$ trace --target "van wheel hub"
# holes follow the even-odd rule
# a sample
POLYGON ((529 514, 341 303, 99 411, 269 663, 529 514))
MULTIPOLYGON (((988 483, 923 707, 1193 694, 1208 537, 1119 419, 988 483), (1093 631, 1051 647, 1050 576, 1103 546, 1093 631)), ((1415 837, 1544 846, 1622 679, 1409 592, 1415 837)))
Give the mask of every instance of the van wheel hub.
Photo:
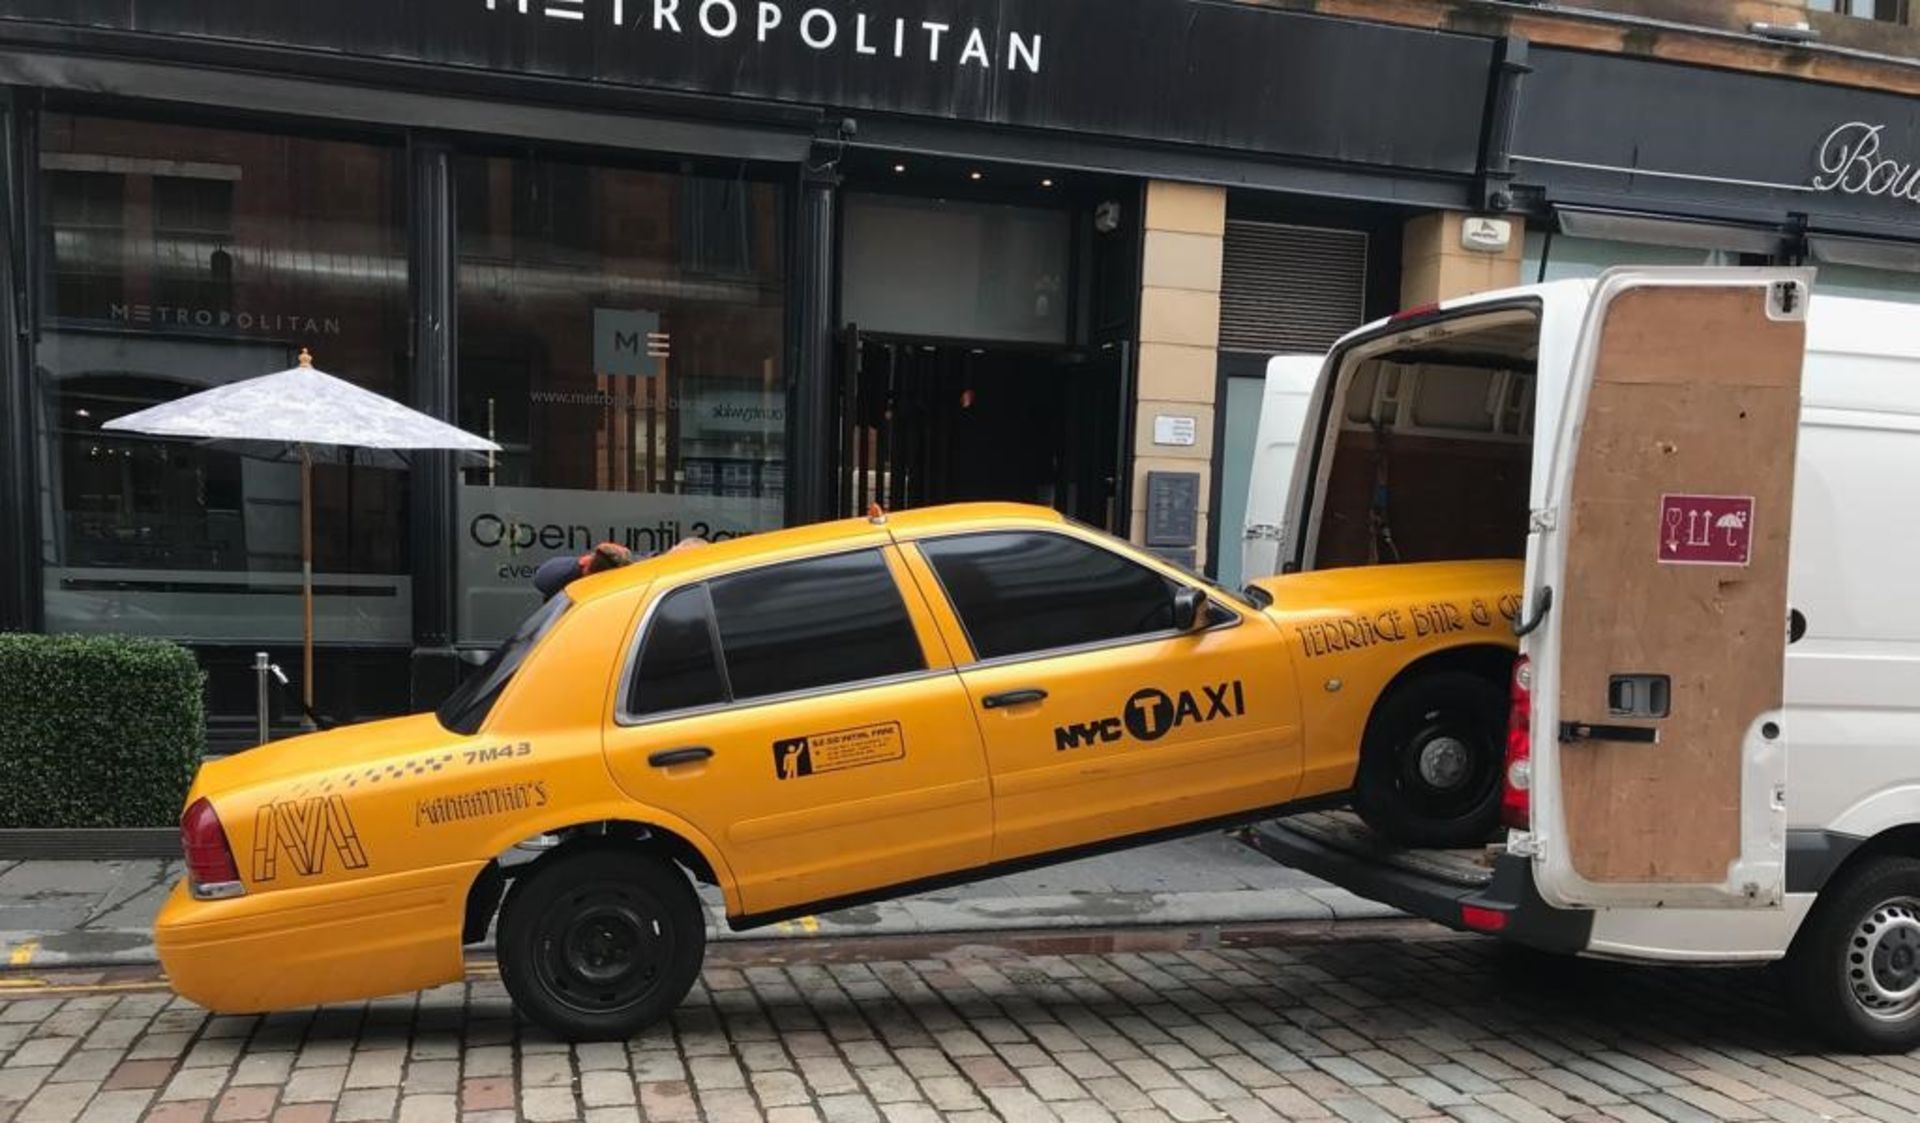
POLYGON ((1449 790, 1462 784, 1472 770, 1471 749, 1465 742, 1452 736, 1440 735, 1428 740, 1419 750, 1418 767, 1422 780, 1434 789, 1449 790))
POLYGON ((1881 1020, 1901 1019, 1920 1007, 1920 901, 1900 897, 1877 906, 1857 926, 1847 950, 1846 974, 1855 1000, 1866 1013, 1881 1020))

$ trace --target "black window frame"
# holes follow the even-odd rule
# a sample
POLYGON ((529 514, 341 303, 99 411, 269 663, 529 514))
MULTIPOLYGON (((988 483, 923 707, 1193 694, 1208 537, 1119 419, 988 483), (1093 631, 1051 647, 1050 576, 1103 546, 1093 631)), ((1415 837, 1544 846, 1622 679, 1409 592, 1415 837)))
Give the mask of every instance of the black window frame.
MULTIPOLYGON (((940 589, 940 593, 967 642, 971 659, 964 666, 999 666, 1078 653, 1131 646, 1238 626, 1243 621, 1242 613, 1216 597, 1217 587, 1203 587, 1089 537, 1051 529, 1011 527, 922 536, 902 544, 912 546, 940 589), (1025 534, 1061 538, 1110 555, 1166 579, 1172 587, 1198 588, 1207 596, 1208 623, 1187 633, 1173 627, 1107 639, 1068 644, 1012 654, 984 657, 960 607, 932 559, 920 548, 923 544, 1008 534, 1025 534)), ((1098 531, 1090 531, 1092 535, 1107 537, 1098 531)))
POLYGON ((728 709, 747 709, 812 697, 911 681, 953 671, 949 668, 930 665, 920 625, 916 624, 908 597, 909 590, 886 557, 889 544, 872 544, 757 564, 710 575, 661 589, 650 600, 622 665, 614 720, 617 727, 632 728, 728 709), (919 669, 745 698, 736 697, 710 586, 714 581, 784 566, 865 553, 877 554, 893 585, 922 664, 919 669), (707 617, 718 666, 727 696, 722 702, 637 714, 629 708, 644 645, 650 635, 658 609, 669 597, 692 588, 703 589, 708 608, 707 617))

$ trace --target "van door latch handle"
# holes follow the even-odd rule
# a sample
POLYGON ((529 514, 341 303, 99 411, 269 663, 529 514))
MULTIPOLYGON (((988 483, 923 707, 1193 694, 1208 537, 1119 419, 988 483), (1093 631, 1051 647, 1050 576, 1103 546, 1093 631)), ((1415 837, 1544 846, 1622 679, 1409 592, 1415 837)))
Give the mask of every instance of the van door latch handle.
POLYGON ((650 754, 648 758, 649 765, 658 768, 664 768, 682 764, 693 763, 708 760, 715 754, 711 748, 703 746, 691 746, 681 748, 659 751, 650 754))
POLYGON ((1041 701, 1047 697, 1047 693, 1044 689, 1034 688, 1023 688, 985 696, 981 702, 983 708, 990 709, 1002 708, 1041 701))
POLYGON ((1562 743, 1595 742, 1658 744, 1658 730, 1653 728, 1569 721, 1560 723, 1559 739, 1562 743))

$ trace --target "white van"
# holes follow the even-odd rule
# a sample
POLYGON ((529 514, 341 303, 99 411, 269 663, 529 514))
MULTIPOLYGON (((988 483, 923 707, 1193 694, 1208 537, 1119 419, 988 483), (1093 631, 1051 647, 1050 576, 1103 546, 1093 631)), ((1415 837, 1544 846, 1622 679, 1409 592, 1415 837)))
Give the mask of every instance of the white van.
POLYGON ((1549 950, 1644 961, 1740 964, 1785 959, 1796 996, 1817 1028, 1853 1049, 1903 1050, 1920 1044, 1920 519, 1920 307, 1814 296, 1812 271, 1789 269, 1633 269, 1466 298, 1403 313, 1343 338, 1308 381, 1299 357, 1274 360, 1249 509, 1248 576, 1361 564, 1477 557, 1525 557, 1525 584, 1508 607, 1519 639, 1503 798, 1506 838, 1480 851, 1393 849, 1345 815, 1303 816, 1255 827, 1249 841, 1286 863, 1419 915, 1549 950))

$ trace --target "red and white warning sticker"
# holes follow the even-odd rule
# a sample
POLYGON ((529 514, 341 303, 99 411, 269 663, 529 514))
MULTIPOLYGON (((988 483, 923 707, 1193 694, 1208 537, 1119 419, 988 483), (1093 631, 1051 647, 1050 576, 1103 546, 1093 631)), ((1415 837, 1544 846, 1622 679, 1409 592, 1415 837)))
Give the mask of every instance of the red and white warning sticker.
POLYGON ((1658 560, 1664 564, 1744 566, 1749 565, 1755 504, 1752 496, 1732 496, 1669 494, 1662 496, 1659 529, 1658 560))

